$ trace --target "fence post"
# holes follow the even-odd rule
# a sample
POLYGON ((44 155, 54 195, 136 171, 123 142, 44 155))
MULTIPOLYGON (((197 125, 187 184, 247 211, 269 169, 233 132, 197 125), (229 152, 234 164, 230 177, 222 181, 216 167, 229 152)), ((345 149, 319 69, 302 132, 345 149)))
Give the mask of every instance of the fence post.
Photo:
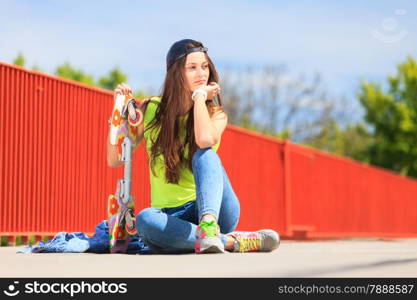
POLYGON ((284 159, 284 192, 285 214, 285 235, 288 237, 292 236, 292 230, 291 226, 292 222, 292 213, 291 190, 291 179, 290 156, 290 141, 286 139, 284 142, 284 149, 283 153, 284 159))

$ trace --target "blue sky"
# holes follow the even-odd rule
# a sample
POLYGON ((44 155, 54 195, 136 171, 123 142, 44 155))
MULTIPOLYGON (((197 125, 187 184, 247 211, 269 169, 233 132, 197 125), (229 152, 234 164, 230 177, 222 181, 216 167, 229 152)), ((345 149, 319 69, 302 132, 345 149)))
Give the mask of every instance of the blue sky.
POLYGON ((179 1, 109 1, 51 0, 47 1, 11 0, 0 0, 0 61, 12 62, 20 51, 26 58, 27 66, 31 68, 35 64, 45 71, 52 73, 58 65, 68 61, 75 67, 97 77, 106 74, 112 67, 119 66, 129 77, 128 83, 135 89, 158 91, 165 76, 165 56, 172 43, 183 38, 190 38, 202 41, 209 49, 209 53, 221 74, 222 69, 271 64, 285 65, 292 74, 320 72, 328 92, 353 98, 360 79, 383 80, 387 74, 395 73, 397 64, 410 55, 417 57, 417 2, 413 1, 298 1, 179 1))

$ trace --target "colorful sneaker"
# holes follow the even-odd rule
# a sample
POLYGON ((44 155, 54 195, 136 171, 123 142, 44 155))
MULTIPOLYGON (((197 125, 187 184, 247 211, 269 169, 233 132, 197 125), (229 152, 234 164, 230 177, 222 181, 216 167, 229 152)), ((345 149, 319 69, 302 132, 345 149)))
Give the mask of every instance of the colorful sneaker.
POLYGON ((195 253, 199 254, 204 253, 224 253, 224 245, 220 237, 220 229, 218 225, 215 221, 201 221, 200 225, 197 227, 196 236, 195 253))
POLYGON ((235 243, 234 252, 269 252, 279 247, 280 241, 279 235, 275 230, 264 229, 254 232, 244 232, 238 231, 227 234, 235 239, 235 243))

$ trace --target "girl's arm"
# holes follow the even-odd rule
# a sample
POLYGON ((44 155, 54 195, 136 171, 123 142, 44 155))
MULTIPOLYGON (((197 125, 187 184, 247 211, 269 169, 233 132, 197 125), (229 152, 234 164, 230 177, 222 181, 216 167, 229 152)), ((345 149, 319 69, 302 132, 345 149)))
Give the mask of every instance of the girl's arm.
POLYGON ((219 142, 222 134, 227 125, 227 115, 223 112, 216 113, 210 118, 208 110, 205 103, 206 96, 200 93, 195 95, 194 108, 194 124, 195 138, 197 145, 201 148, 207 148, 213 146, 219 142))

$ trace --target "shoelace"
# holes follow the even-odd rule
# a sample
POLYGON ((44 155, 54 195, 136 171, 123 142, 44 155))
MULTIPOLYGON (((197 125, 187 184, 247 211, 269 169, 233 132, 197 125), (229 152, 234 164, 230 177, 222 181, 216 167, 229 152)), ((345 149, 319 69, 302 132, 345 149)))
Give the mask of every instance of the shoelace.
POLYGON ((207 235, 209 237, 216 237, 217 235, 217 225, 215 221, 202 221, 199 225, 202 231, 204 231, 207 235))
POLYGON ((259 250, 261 246, 261 242, 260 238, 254 237, 249 237, 237 236, 236 239, 238 241, 239 245, 239 252, 243 253, 244 252, 248 252, 256 250, 259 250))

